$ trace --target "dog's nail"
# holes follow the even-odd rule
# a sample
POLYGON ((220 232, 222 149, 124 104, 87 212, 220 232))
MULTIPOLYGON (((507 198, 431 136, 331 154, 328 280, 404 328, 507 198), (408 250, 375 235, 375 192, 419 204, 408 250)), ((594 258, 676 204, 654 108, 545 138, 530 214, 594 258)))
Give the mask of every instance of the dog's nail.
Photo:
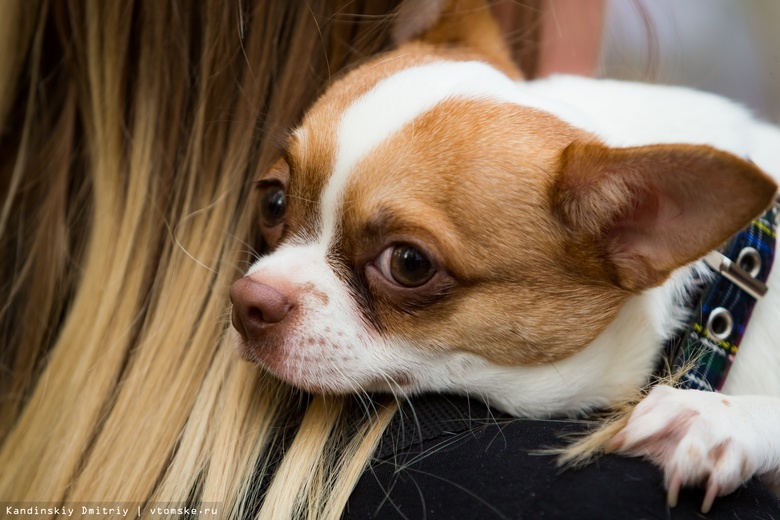
POLYGON ((718 485, 708 484, 707 490, 701 507, 701 512, 706 515, 711 509, 715 499, 719 495, 720 488, 718 485))
POLYGON ((672 477, 669 483, 667 497, 667 503, 670 508, 673 508, 677 506, 679 496, 679 492, 682 484, 682 479, 677 472, 672 477))

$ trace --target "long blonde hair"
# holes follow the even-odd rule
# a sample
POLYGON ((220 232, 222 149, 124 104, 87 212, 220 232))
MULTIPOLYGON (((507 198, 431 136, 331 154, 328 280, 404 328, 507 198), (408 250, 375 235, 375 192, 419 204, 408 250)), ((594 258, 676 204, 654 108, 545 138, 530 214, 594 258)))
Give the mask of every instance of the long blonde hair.
POLYGON ((251 184, 275 160, 279 140, 331 77, 356 61, 381 49, 388 40, 393 0, 207 1, 8 0, 0 3, 0 257, 3 264, 0 284, 0 499, 5 502, 50 502, 219 503, 221 517, 243 517, 257 512, 262 518, 338 518, 396 406, 378 404, 364 412, 350 398, 306 397, 239 360, 230 345, 227 290, 252 259, 255 228, 251 184))

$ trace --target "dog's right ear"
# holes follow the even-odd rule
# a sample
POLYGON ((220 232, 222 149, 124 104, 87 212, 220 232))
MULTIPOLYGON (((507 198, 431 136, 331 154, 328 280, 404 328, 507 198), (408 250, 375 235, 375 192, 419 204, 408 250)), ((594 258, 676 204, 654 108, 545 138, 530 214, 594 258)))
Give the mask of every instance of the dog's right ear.
POLYGON ((522 74, 512 59, 508 46, 486 0, 407 0, 401 4, 398 10, 392 36, 396 46, 419 42, 473 52, 483 57, 492 65, 514 79, 522 79, 522 74))
POLYGON ((676 269, 701 257, 719 246, 767 208, 771 203, 777 190, 777 184, 753 163, 706 145, 664 144, 625 148, 613 148, 596 143, 572 143, 562 152, 559 172, 551 191, 554 211, 578 244, 593 244, 598 250, 596 257, 607 266, 613 282, 624 289, 635 292, 659 285, 676 269))

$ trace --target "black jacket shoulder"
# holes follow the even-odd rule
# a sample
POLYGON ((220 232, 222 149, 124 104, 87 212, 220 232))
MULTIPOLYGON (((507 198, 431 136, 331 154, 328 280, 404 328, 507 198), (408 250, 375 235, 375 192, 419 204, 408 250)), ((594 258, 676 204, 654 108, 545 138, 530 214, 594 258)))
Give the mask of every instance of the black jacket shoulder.
POLYGON ((511 418, 490 409, 473 399, 447 396, 426 396, 410 400, 397 415, 385 433, 370 465, 354 489, 344 514, 345 519, 454 519, 505 518, 600 519, 741 519, 780 518, 780 500, 755 479, 729 496, 717 499, 712 511, 706 516, 699 513, 703 490, 691 489, 682 491, 678 506, 672 510, 667 506, 662 474, 654 465, 639 459, 608 455, 581 469, 560 469, 553 455, 543 453, 545 449, 563 446, 566 436, 585 430, 586 423, 571 421, 543 421, 511 418))

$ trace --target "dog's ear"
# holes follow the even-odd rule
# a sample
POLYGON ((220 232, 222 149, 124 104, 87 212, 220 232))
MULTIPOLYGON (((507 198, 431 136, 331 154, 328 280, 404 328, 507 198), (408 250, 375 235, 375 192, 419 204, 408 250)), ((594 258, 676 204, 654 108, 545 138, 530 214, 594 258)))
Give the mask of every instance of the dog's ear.
POLYGON ((393 30, 393 39, 397 47, 412 42, 422 42, 438 46, 457 48, 473 52, 481 56, 494 66, 511 77, 517 79, 523 78, 521 72, 511 58, 511 54, 498 24, 491 13, 491 9, 486 0, 407 0, 400 5, 393 30))
POLYGON ((657 145, 629 148, 611 148, 598 144, 573 143, 564 150, 560 159, 560 170, 551 192, 553 208, 576 242, 593 246, 607 265, 607 272, 614 283, 627 290, 635 292, 661 284, 673 270, 703 256, 723 243, 769 206, 777 189, 775 182, 749 161, 704 145, 657 145))

